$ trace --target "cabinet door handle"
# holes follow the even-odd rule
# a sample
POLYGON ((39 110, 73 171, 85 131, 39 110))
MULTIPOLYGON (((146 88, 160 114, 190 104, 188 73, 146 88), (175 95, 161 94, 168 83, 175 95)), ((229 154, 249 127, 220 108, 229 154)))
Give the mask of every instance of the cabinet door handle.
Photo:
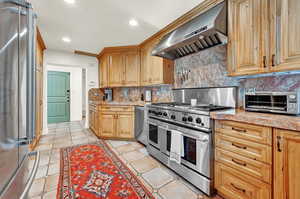
POLYGON ((232 146, 234 146, 241 149, 247 149, 247 147, 245 146, 241 146, 234 143, 232 143, 232 146))
POLYGON ((275 54, 273 54, 272 57, 272 67, 276 66, 275 65, 275 54))
POLYGON ((267 62, 266 64, 267 58, 266 56, 263 56, 263 65, 265 69, 267 66, 267 62))
POLYGON ((248 130, 236 128, 232 127, 232 130, 244 133, 248 132, 246 131, 248 130))
POLYGON ((229 184, 235 189, 244 193, 246 192, 246 190, 238 187, 232 183, 229 184))
POLYGON ((277 150, 278 152, 282 152, 281 143, 281 136, 277 136, 277 150))
POLYGON ((240 162, 234 159, 232 159, 232 163, 233 162, 239 165, 243 166, 247 166, 248 165, 244 162, 240 162))

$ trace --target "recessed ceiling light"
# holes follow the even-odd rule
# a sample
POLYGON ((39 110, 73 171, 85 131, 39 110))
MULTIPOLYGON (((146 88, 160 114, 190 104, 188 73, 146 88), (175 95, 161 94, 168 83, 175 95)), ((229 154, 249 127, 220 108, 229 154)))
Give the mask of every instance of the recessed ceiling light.
POLYGON ((132 26, 138 26, 139 24, 137 20, 133 19, 132 18, 129 22, 129 25, 132 26))
POLYGON ((73 4, 75 3, 75 0, 64 0, 66 3, 73 4))
POLYGON ((71 41, 72 40, 68 37, 63 37, 62 40, 63 41, 67 43, 70 43, 71 41))

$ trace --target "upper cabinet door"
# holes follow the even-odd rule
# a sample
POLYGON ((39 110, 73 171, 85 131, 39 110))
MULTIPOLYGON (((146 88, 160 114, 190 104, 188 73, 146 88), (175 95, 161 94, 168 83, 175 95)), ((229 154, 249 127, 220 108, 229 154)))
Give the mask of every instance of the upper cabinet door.
POLYGON ((275 129, 274 136, 274 177, 275 175, 274 182, 274 199, 300 199, 300 171, 299 173, 300 167, 300 136, 299 132, 288 131, 286 130, 275 129))
POLYGON ((150 76, 151 76, 149 72, 150 72, 150 66, 151 66, 149 62, 150 55, 148 54, 149 52, 147 48, 142 48, 141 51, 141 69, 140 80, 140 84, 143 86, 151 84, 150 80, 150 76))
POLYGON ((104 57, 103 55, 100 61, 100 71, 99 69, 100 75, 99 73, 100 81, 100 88, 104 88, 108 87, 108 65, 109 59, 108 61, 108 56, 105 55, 104 57))
POLYGON ((266 37, 268 30, 268 24, 267 20, 269 12, 267 4, 267 0, 229 0, 228 4, 229 20, 228 18, 229 28, 228 58, 229 72, 233 75, 243 75, 259 73, 264 72, 268 64, 267 62, 266 45, 268 42, 266 41, 267 37, 266 37))
POLYGON ((124 57, 122 53, 111 53, 109 57, 110 58, 109 69, 109 86, 114 87, 122 86, 123 83, 124 85, 124 73, 125 69, 124 64, 124 57))
POLYGON ((276 34, 277 40, 277 66, 272 68, 274 70, 289 70, 300 69, 300 0, 277 0, 277 27, 276 34))
POLYGON ((129 52, 125 53, 124 57, 125 61, 125 85, 128 86, 137 86, 139 85, 140 67, 140 59, 139 52, 137 51, 132 51, 134 52, 129 52))

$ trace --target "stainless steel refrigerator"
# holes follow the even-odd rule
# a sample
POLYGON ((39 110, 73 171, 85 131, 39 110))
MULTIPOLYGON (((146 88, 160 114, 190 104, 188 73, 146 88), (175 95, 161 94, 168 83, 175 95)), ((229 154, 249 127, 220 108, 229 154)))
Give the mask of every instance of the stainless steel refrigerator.
POLYGON ((37 168, 38 158, 33 158, 33 161, 29 161, 30 158, 35 156, 29 152, 29 145, 35 134, 35 80, 35 16, 32 10, 31 5, 24 0, 0 0, 0 199, 13 199, 26 198, 27 193, 32 182, 37 168))

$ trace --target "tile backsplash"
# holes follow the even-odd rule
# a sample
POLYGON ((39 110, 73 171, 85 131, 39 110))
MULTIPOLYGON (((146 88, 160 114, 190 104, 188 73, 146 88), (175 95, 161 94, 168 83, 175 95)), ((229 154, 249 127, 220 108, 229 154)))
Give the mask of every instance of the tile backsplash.
MULTIPOLYGON (((195 88, 214 87, 235 86, 239 86, 239 106, 242 106, 243 102, 243 97, 245 90, 254 88, 258 91, 300 91, 300 75, 294 74, 284 75, 276 73, 269 77, 260 77, 259 76, 249 78, 245 77, 242 79, 238 77, 229 77, 227 70, 227 48, 225 44, 224 46, 219 46, 175 60, 175 69, 174 80, 175 78, 174 88, 195 88)), ((145 90, 150 89, 152 90, 152 96, 153 102, 168 102, 173 100, 172 93, 173 86, 167 85, 159 85, 161 86, 145 87, 119 88, 113 88, 114 101, 121 102, 135 102, 141 100, 141 94, 145 92, 145 90)))
POLYGON ((114 101, 121 102, 136 102, 141 101, 141 95, 146 93, 144 92, 147 90, 151 90, 152 92, 152 102, 169 102, 173 100, 172 91, 173 87, 170 85, 159 85, 161 86, 144 87, 140 87, 120 88, 114 88, 113 91, 113 95, 114 101))

